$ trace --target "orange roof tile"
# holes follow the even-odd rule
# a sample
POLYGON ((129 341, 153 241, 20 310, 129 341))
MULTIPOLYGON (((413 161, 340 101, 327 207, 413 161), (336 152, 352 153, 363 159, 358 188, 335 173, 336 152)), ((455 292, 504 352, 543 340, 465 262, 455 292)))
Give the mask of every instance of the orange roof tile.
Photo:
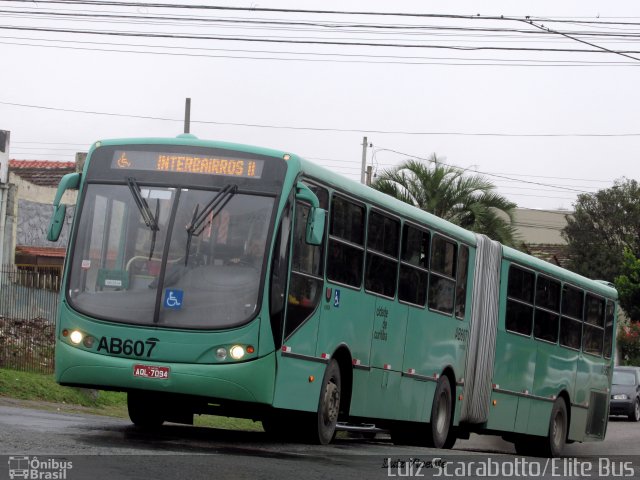
POLYGON ((43 247, 21 246, 16 246, 16 253, 21 254, 38 256, 49 257, 53 257, 64 258, 66 253, 66 248, 50 247, 43 247))
POLYGON ((61 162, 33 160, 17 160, 13 159, 9 161, 9 171, 17 175, 21 178, 35 185, 51 187, 56 187, 64 174, 75 172, 75 162, 61 162))

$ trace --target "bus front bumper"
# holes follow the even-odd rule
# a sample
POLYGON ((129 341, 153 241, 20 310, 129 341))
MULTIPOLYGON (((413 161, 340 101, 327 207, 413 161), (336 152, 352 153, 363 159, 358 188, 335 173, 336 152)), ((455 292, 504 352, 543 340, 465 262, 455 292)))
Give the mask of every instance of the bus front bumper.
POLYGON ((190 364, 163 362, 154 362, 143 359, 136 359, 96 354, 59 342, 56 346, 56 364, 55 373, 56 381, 63 385, 84 386, 91 388, 126 391, 131 390, 146 390, 180 394, 194 395, 219 400, 228 400, 272 405, 275 373, 275 353, 246 362, 219 364, 190 364), (147 378, 134 375, 134 367, 138 366, 163 367, 168 369, 167 378, 147 378))

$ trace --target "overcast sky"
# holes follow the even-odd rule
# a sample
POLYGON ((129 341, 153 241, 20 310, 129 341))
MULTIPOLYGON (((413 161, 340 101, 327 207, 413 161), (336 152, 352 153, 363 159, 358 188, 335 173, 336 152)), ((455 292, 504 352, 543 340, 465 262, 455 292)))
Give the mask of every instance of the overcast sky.
POLYGON ((252 144, 294 152, 359 181, 363 135, 368 137, 367 163, 379 172, 411 156, 428 158, 434 152, 445 163, 485 173, 505 197, 526 208, 571 209, 577 194, 609 187, 620 177, 640 179, 640 1, 500 1, 438 2, 416 1, 166 1, 170 5, 231 6, 255 10, 160 8, 103 4, 0 1, 0 129, 11 130, 11 159, 72 160, 75 151, 85 151, 97 139, 137 136, 174 136, 182 132, 185 97, 192 98, 192 133, 201 138, 252 144), (303 12, 264 12, 269 8, 364 12, 356 15, 303 12), (600 50, 590 53, 551 50, 600 50), (424 15, 378 15, 383 12, 424 15), (628 57, 602 50, 629 52, 628 57))

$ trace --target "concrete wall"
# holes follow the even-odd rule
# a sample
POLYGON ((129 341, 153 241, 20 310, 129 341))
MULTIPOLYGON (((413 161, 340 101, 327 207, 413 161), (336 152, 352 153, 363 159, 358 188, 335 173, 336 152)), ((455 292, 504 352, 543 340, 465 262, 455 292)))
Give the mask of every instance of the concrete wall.
POLYGON ((18 199, 17 218, 15 244, 20 245, 44 247, 66 247, 69 239, 69 234, 75 208, 75 206, 68 206, 66 212, 65 222, 58 242, 51 242, 46 239, 49 224, 53 211, 53 206, 50 204, 39 203, 27 200, 18 199))
MULTIPOLYGON (((23 179, 14 171, 9 171, 9 183, 16 185, 18 192, 18 199, 28 200, 29 201, 52 205, 57 189, 57 187, 47 187, 35 185, 23 179)), ((77 193, 75 190, 69 190, 62 196, 62 203, 71 204, 75 205, 77 193)))
POLYGON ((538 210, 519 208, 515 212, 515 224, 519 238, 528 244, 540 244, 563 245, 567 243, 561 236, 561 231, 567 225, 566 216, 573 213, 569 211, 558 211, 538 210))

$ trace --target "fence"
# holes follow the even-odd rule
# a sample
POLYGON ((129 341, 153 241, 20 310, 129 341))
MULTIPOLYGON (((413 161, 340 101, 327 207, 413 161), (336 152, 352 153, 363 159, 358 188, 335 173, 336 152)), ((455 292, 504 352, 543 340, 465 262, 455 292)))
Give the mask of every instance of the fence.
POLYGON ((53 358, 55 334, 55 318, 58 305, 58 292, 60 285, 60 267, 50 267, 15 265, 0 265, 0 368, 8 368, 45 373, 51 373, 53 369, 53 358))

